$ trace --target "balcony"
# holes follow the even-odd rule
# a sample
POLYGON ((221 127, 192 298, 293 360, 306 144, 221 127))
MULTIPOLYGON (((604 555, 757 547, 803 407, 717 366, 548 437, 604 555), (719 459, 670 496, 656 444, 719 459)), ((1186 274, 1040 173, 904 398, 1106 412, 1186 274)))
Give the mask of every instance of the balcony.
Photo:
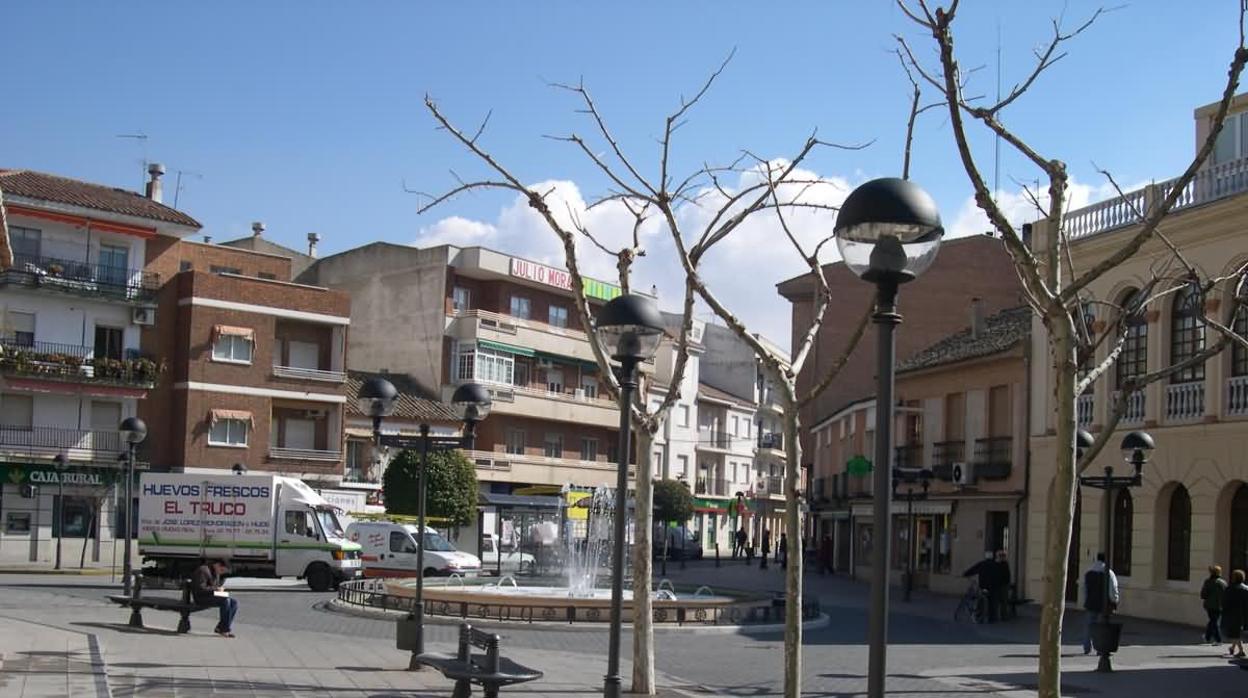
POLYGON ((143 388, 154 387, 164 367, 151 359, 137 356, 121 359, 94 356, 94 348, 67 344, 27 341, 23 338, 8 337, 0 339, 0 374, 78 384, 103 384, 143 388))
MULTIPOLYGON (((1144 391, 1137 391, 1127 396, 1125 408, 1119 422, 1124 425, 1135 424, 1139 424, 1144 421, 1146 404, 1145 395, 1144 391)), ((1112 396, 1115 405, 1117 403, 1120 395, 1120 391, 1115 391, 1112 396)))
POLYGON ((731 448, 731 438, 728 432, 708 429, 699 429, 696 448, 700 450, 719 450, 726 451, 731 448))
MULTIPOLYGON (((522 416, 606 427, 618 427, 619 415, 617 404, 606 395, 589 396, 578 390, 571 392, 553 392, 540 389, 494 383, 484 383, 489 390, 494 403, 492 408, 496 414, 522 416)), ((449 385, 444 392, 444 400, 448 402, 455 387, 449 385)))
POLYGON ((93 461, 115 465, 118 457, 125 451, 119 431, 97 431, 40 426, 0 425, 0 453, 2 457, 26 459, 33 458, 50 459, 62 454, 70 461, 93 461))
POLYGON ((10 284, 50 290, 83 296, 130 302, 147 302, 153 299, 160 286, 160 278, 158 274, 136 270, 77 261, 18 254, 10 268, 0 273, 0 285, 10 284))
POLYGON ((275 377, 301 380, 319 381, 333 383, 343 383, 346 379, 346 373, 342 371, 326 370, 289 366, 276 366, 272 366, 272 372, 275 377))
POLYGON ((783 434, 778 432, 772 433, 761 433, 758 439, 758 448, 765 449, 770 449, 780 451, 784 451, 783 434))
POLYGON ((724 479, 710 478, 697 478, 695 485, 694 495, 719 496, 724 497, 731 496, 730 487, 728 481, 724 479))
MULTIPOLYGON (((1064 233, 1073 241, 1138 223, 1137 211, 1148 211, 1172 192, 1178 177, 1126 193, 1121 196, 1068 212, 1064 218, 1064 233)), ((1199 172, 1179 195, 1172 209, 1174 211, 1237 195, 1248 190, 1248 157, 1206 167, 1199 172)))
POLYGON ((269 447, 269 458, 273 460, 290 461, 306 461, 336 463, 342 460, 342 452, 335 450, 309 449, 277 447, 269 447))
MULTIPOLYGON (((499 451, 470 450, 464 452, 470 461, 474 462, 480 479, 491 481, 500 481, 526 483, 568 484, 593 487, 599 486, 608 481, 613 482, 617 466, 614 461, 606 460, 587 461, 583 460, 552 457, 536 454, 516 454, 499 451)), ((629 466, 628 478, 635 478, 636 468, 635 464, 629 466)))
POLYGON ((1092 424, 1094 415, 1094 394, 1089 393, 1085 393, 1078 396, 1076 403, 1076 415, 1078 427, 1085 429, 1092 424))
POLYGON ((445 333, 461 341, 490 341, 513 345, 540 352, 573 358, 588 362, 594 362, 595 358, 586 335, 579 328, 574 315, 569 317, 569 327, 560 327, 530 319, 523 319, 477 309, 453 312, 445 333))
POLYGON ((975 443, 975 467, 974 471, 977 478, 994 479, 1003 479, 1009 476, 1012 466, 1012 436, 977 439, 975 443))
POLYGON ((923 448, 922 444, 910 444, 912 445, 895 446, 894 468, 918 468, 923 467, 922 459, 923 455, 923 448))
POLYGON ((1228 416, 1248 416, 1248 375, 1231 377, 1227 382, 1227 397, 1226 412, 1228 416))
POLYGON ((933 477, 943 480, 952 480, 952 464, 958 462, 965 462, 965 440, 960 440, 936 442, 934 446, 932 464, 933 477))
POLYGON ((784 488, 783 484, 784 478, 781 476, 761 476, 758 480, 756 493, 774 496, 784 497, 784 488))
POLYGON ((1205 387, 1203 381, 1197 381, 1171 384, 1166 386, 1166 404, 1165 419, 1169 422, 1191 421, 1200 419, 1204 414, 1204 399, 1205 387))

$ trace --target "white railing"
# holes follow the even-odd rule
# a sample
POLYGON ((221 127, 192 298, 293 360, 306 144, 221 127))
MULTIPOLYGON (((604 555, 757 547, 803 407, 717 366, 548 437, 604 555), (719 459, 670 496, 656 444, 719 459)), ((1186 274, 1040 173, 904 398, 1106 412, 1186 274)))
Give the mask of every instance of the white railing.
POLYGON ((1077 423, 1080 428, 1085 428, 1093 423, 1094 407, 1094 394, 1083 394, 1078 396, 1076 404, 1076 409, 1077 423))
POLYGON ((271 447, 268 454, 272 459, 335 462, 342 460, 342 452, 330 450, 271 447))
POLYGON ((606 408, 614 408, 617 403, 605 394, 590 396, 579 390, 570 393, 566 392, 557 392, 499 383, 487 383, 483 383, 491 391, 491 397, 498 401, 507 402, 514 402, 516 395, 523 395, 531 397, 542 398, 606 408))
MULTIPOLYGON (((541 455, 515 454, 497 451, 469 450, 464 452, 467 457, 474 462, 479 469, 492 470, 510 470, 513 463, 518 463, 580 469, 593 469, 614 472, 617 467, 617 463, 601 460, 589 461, 585 460, 550 457, 541 455)), ((634 476, 636 465, 630 465, 630 477, 634 476)))
MULTIPOLYGON (((1146 215, 1151 207, 1158 205, 1172 190, 1179 178, 1175 178, 1132 191, 1121 196, 1068 212, 1064 218, 1064 228, 1069 239, 1076 240, 1139 222, 1139 215, 1146 215)), ((1248 191, 1248 158, 1242 158, 1204 168, 1198 172, 1178 196, 1171 210, 1176 210, 1239 194, 1248 191)))
MULTIPOLYGON (((560 327, 530 319, 524 319, 477 309, 463 311, 455 311, 452 317, 478 319, 483 326, 508 334, 517 334, 517 328, 523 328, 584 341, 588 341, 587 335, 582 331, 568 327, 560 327)), ((570 314, 568 319, 569 323, 577 322, 574 314, 570 314)))
POLYGON ((1248 376, 1234 376, 1227 381, 1227 401, 1226 410, 1228 416, 1241 416, 1248 415, 1248 376))
POLYGON ((342 371, 337 371, 275 365, 272 369, 274 377, 342 383, 346 381, 346 373, 342 371))
POLYGON ((1166 411, 1165 416, 1168 421, 1180 421, 1198 419, 1204 415, 1204 381, 1196 381, 1167 385, 1166 390, 1166 411))
MULTIPOLYGON (((1136 391, 1127 397, 1125 408, 1119 423, 1128 424, 1141 423, 1144 419, 1146 403, 1145 398, 1145 393, 1141 391, 1136 391)), ((1116 390, 1113 395, 1114 404, 1117 403, 1120 393, 1116 390)))

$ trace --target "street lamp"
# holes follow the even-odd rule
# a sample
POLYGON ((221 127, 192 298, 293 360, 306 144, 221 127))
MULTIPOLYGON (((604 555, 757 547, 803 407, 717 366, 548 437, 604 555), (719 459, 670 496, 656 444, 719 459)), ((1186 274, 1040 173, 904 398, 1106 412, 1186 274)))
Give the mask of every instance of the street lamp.
MULTIPOLYGON (((1080 475, 1079 485, 1105 490, 1108 494, 1109 508, 1107 522, 1106 578, 1103 585, 1105 596, 1101 616, 1092 626, 1092 639, 1098 653, 1097 672, 1112 672, 1111 654, 1118 650, 1123 623, 1110 622, 1112 611, 1109 602, 1109 574, 1112 570, 1114 537, 1114 513, 1112 509, 1116 501, 1117 490, 1141 486, 1142 482, 1142 470, 1155 446, 1154 440, 1148 433, 1141 431, 1132 431, 1125 436, 1121 444, 1121 449, 1124 461, 1132 467, 1132 472, 1126 475, 1114 475, 1113 465, 1104 466, 1103 475, 1080 475)), ((1086 430, 1079 430, 1076 435, 1077 456, 1081 458, 1085 450, 1093 445, 1094 439, 1086 430)))
POLYGON ((399 619, 397 626, 397 649, 412 651, 409 669, 416 670, 422 668, 417 659, 424 649, 423 638, 424 607, 423 602, 424 555, 426 518, 426 492, 429 452, 473 448, 476 425, 488 415, 492 402, 488 389, 476 383, 463 384, 456 389, 452 397, 452 407, 463 421, 463 437, 435 437, 430 434, 430 426, 426 423, 419 424, 419 439, 397 435, 382 435, 381 426, 384 418, 393 414, 399 393, 391 382, 379 376, 373 376, 363 383, 357 397, 360 410, 372 419, 374 447, 420 448, 421 460, 417 497, 417 561, 416 592, 413 606, 407 617, 399 619))
POLYGON ((56 523, 57 535, 55 564, 54 569, 61 570, 62 546, 64 519, 64 499, 63 488, 64 474, 68 465, 64 453, 55 455, 53 461, 56 472, 58 488, 56 512, 56 523))
POLYGON ((125 534, 123 568, 123 594, 129 596, 131 592, 132 575, 131 548, 134 533, 131 529, 135 518, 133 510, 133 487, 135 464, 135 452, 138 445, 146 439, 147 431, 146 423, 141 419, 133 416, 123 420, 118 428, 123 441, 127 446, 126 456, 125 497, 125 515, 124 530, 125 534))
POLYGON ((604 677, 604 697, 619 698, 621 687, 619 671, 622 624, 623 569, 625 524, 627 513, 627 478, 629 453, 631 446, 631 408, 634 391, 637 387, 636 366, 653 355, 658 347, 663 331, 662 317, 655 302, 651 299, 636 295, 622 295, 608 302, 598 311, 595 321, 595 334, 600 345, 619 365, 617 372, 620 386, 619 405, 619 440, 612 562, 613 567, 610 614, 610 626, 607 673, 604 677))
POLYGON ((892 178, 881 178, 864 183, 850 194, 840 208, 834 230, 841 257, 852 272, 877 286, 877 299, 873 319, 878 331, 873 515, 876 528, 876 543, 873 547, 869 643, 868 694, 870 698, 883 698, 885 685, 888 603, 888 565, 891 530, 889 492, 894 392, 895 329, 902 319, 895 308, 898 285, 911 281, 928 268, 935 259, 944 232, 935 202, 925 191, 907 180, 892 178))
POLYGON ((927 499, 933 474, 932 470, 923 468, 893 468, 892 491, 895 499, 898 492, 898 486, 902 483, 906 484, 905 496, 907 503, 907 556, 903 599, 908 603, 911 599, 915 562, 917 532, 913 511, 913 501, 927 499), (921 492, 915 493, 915 483, 921 485, 921 492))

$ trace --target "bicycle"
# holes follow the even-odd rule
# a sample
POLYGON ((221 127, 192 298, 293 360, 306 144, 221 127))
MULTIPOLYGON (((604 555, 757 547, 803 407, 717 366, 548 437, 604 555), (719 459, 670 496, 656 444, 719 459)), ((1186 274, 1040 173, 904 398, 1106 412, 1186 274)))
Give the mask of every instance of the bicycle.
POLYGON ((964 618, 975 624, 984 623, 988 599, 988 593, 979 587, 978 583, 972 583, 963 595, 954 611, 954 622, 961 622, 964 618))

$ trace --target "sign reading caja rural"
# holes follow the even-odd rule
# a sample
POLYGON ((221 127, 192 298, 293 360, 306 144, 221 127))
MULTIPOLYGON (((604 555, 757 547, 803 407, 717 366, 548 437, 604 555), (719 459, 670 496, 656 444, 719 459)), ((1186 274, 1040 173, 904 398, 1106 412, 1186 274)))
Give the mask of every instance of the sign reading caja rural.
MULTIPOLYGON (((567 271, 512 257, 510 267, 510 275, 565 290, 572 291, 572 276, 567 271)), ((610 300, 622 294, 620 287, 582 276, 583 289, 587 297, 602 300, 610 300)))

